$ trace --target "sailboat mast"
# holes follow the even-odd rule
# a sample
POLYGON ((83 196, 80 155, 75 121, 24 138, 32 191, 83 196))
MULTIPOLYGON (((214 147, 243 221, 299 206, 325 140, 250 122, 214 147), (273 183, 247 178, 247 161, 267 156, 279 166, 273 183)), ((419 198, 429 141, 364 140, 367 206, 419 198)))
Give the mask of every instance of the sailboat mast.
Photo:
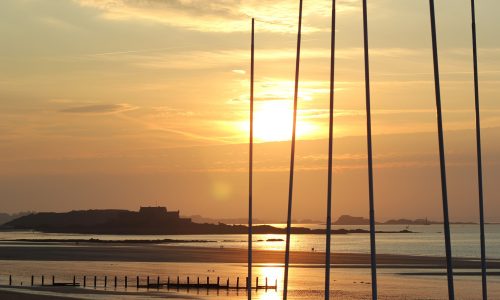
POLYGON ((253 215, 253 127, 254 93, 254 33, 255 21, 252 17, 251 42, 251 64, 250 87, 250 121, 249 154, 249 192, 248 215, 248 258, 247 291, 248 300, 250 300, 252 296, 251 295, 252 290, 251 286, 252 278, 252 237, 253 215))
POLYGON ((288 284, 289 263, 290 255, 290 246, 291 226, 292 210, 293 190, 294 172, 295 150, 296 132, 297 110, 298 96, 299 74, 300 61, 301 39, 302 17, 303 0, 300 0, 299 9, 298 31, 297 40, 296 66, 295 73, 294 101, 293 114, 293 120, 292 133, 291 148, 290 171, 289 181, 288 202, 287 220, 286 239, 285 261, 284 280, 283 300, 287 300, 288 284))
POLYGON ((437 116, 439 151, 440 161, 441 183, 442 195, 443 217, 445 240, 445 244, 447 268, 448 292, 450 300, 454 299, 453 267, 452 264, 451 239, 449 219, 448 208, 447 182, 446 177, 446 169, 444 147, 443 128, 442 119, 441 100, 440 89, 439 68, 437 44, 434 0, 429 0, 430 6, 431 32, 432 40, 434 71, 435 91, 437 116))
POLYGON ((480 115, 479 94, 478 65, 477 53, 476 30, 475 5, 475 0, 471 0, 472 31, 473 57, 474 79, 475 110, 476 132, 477 160, 478 183, 479 203, 480 231, 481 259, 482 289, 483 300, 487 300, 487 275, 485 235, 484 216, 484 208, 483 185, 482 162, 481 137, 480 115))
POLYGON ((330 100, 329 123, 329 142, 328 165, 327 211, 326 224, 326 242, 325 265, 325 300, 330 299, 330 279, 331 257, 331 227, 332 220, 331 216, 332 204, 332 182, 333 176, 332 172, 333 164, 333 127, 334 105, 335 63, 335 39, 336 35, 335 31, 336 27, 336 0, 332 0, 332 13, 331 36, 331 45, 330 80, 330 100))
POLYGON ((372 299, 377 300, 377 274, 376 255, 375 232, 374 194, 373 179, 372 139, 371 118, 371 106, 370 83, 369 58, 368 33, 367 0, 363 0, 363 21, 364 43, 365 80, 366 103, 367 137, 368 170, 369 188, 369 208, 370 230, 370 242, 371 264, 371 271, 372 299))

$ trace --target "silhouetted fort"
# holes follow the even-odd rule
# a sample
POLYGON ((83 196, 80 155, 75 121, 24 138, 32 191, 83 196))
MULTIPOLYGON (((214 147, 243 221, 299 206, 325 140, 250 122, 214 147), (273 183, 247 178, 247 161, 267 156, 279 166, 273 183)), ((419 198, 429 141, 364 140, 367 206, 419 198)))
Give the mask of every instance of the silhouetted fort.
POLYGON ((196 230, 192 227, 200 224, 193 223, 190 218, 180 218, 180 211, 168 211, 166 207, 141 207, 139 211, 117 210, 97 210, 75 211, 64 213, 45 212, 32 214, 16 219, 5 224, 4 226, 16 229, 31 229, 50 232, 102 233, 121 234, 166 234, 187 233, 191 230, 196 230))
POLYGON ((160 218, 166 218, 173 221, 178 221, 187 220, 191 221, 191 219, 185 218, 180 218, 180 211, 173 211, 169 212, 166 207, 162 207, 158 206, 156 207, 140 207, 139 214, 140 215, 145 217, 160 218))
MULTIPOLYGON (((102 210, 88 210, 72 211, 64 213, 47 212, 35 213, 20 217, 5 224, 2 228, 21 230, 33 230, 45 232, 64 233, 110 234, 168 235, 185 234, 245 234, 249 231, 246 225, 229 225, 221 223, 216 224, 204 223, 195 223, 189 218, 182 218, 179 211, 168 211, 166 207, 156 207, 141 207, 139 211, 118 210, 114 209, 102 210)), ((285 234, 285 228, 278 228, 267 225, 257 225, 252 227, 255 234, 285 234)), ((294 227, 291 231, 295 234, 325 234, 325 229, 311 229, 303 227, 294 227)), ((340 229, 331 232, 335 234, 360 233, 367 233, 368 231, 360 229, 348 230, 340 229)))

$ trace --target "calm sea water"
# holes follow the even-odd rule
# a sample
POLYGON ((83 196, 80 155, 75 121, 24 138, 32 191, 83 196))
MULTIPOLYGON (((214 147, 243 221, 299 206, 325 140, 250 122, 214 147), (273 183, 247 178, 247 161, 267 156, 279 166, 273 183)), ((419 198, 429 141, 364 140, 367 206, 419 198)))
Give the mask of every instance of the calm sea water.
MULTIPOLYGON (((35 282, 40 281, 41 274, 48 276, 55 274, 59 280, 71 281, 75 274, 80 282, 84 274, 90 278, 96 275, 99 279, 97 290, 92 288, 60 291, 55 294, 51 291, 28 290, 36 294, 61 295, 90 299, 147 299, 153 296, 166 297, 172 292, 185 297, 200 299, 246 299, 246 292, 225 291, 187 290, 175 291, 141 291, 134 288, 124 289, 123 284, 124 275, 133 278, 138 275, 144 280, 149 275, 174 278, 178 276, 185 281, 188 275, 192 278, 210 276, 214 281, 219 275, 224 283, 229 277, 233 284, 236 277, 245 278, 246 266, 242 264, 114 262, 42 261, 0 261, 0 289, 5 288, 9 274, 14 274, 14 285, 28 285, 32 273, 36 275, 35 282), (102 281, 105 275, 111 283, 112 276, 119 276, 118 288, 111 287, 105 288, 102 281), (126 298, 122 295, 114 295, 108 292, 127 293, 126 298), (96 291, 107 291, 106 295, 95 295, 96 291)), ((446 276, 402 275, 400 273, 419 271, 400 269, 378 269, 378 283, 381 299, 447 299, 446 276)), ((92 238, 106 240, 144 239, 207 240, 212 242, 176 243, 172 245, 187 245, 201 247, 247 248, 246 235, 187 235, 179 236, 157 235, 152 236, 130 235, 104 235, 54 234, 26 231, 15 232, 0 232, 0 246, 10 244, 4 240, 27 239, 88 239, 92 238)), ((409 226, 414 233, 378 233, 377 238, 378 253, 417 255, 444 256, 444 242, 441 224, 426 226, 409 226)), ((332 297, 336 299, 370 299, 370 272, 368 268, 354 269, 332 268, 332 297)), ((294 266, 290 271, 290 299, 323 299, 324 272, 320 265, 294 266)), ((452 235, 454 256, 469 257, 479 257, 479 227, 475 225, 452 225, 452 235)), ((278 291, 254 291, 253 299, 281 299, 283 282, 283 267, 278 265, 259 264, 254 266, 254 276, 259 276, 261 280, 267 277, 271 283, 278 281, 278 291)), ((332 245, 334 252, 357 253, 369 253, 369 234, 349 234, 347 235, 333 235, 332 245)), ((481 287, 480 276, 458 276, 454 279, 458 299, 481 299, 481 287)), ((313 251, 324 251, 324 235, 292 235, 291 250, 313 251)), ((487 237, 487 256, 492 259, 500 259, 500 225, 486 225, 487 237)), ((284 235, 254 235, 254 249, 282 250, 285 246, 283 241, 267 241, 271 239, 285 239, 284 235)), ((491 275, 488 279, 491 299, 500 299, 500 277, 491 275)), ((376 228, 381 231, 400 231, 407 226, 382 225, 376 228)), ((335 229, 343 228, 350 229, 361 228, 366 230, 368 226, 335 226, 335 229)), ((302 225, 313 228, 321 228, 321 225, 302 225)), ((441 272, 444 270, 431 270, 431 272, 441 272)))
MULTIPOLYGON (((415 233, 377 233, 377 252, 381 254, 392 254, 438 256, 444 256, 444 238, 442 225, 415 225, 408 228, 415 233)), ((181 243, 172 244, 185 246, 243 248, 247 248, 247 235, 152 235, 148 236, 140 235, 99 235, 77 234, 59 234, 24 231, 15 232, 0 232, 0 240, 25 239, 88 239, 92 238, 106 240, 143 239, 206 240, 211 242, 205 243, 197 242, 181 243)), ((452 235, 453 255, 457 257, 480 257, 479 234, 479 225, 451 225, 452 235)), ((348 234, 346 235, 332 235, 332 248, 334 252, 353 253, 369 253, 369 234, 348 234)), ((292 250, 324 252, 325 244, 323 235, 292 235, 291 246, 292 250)), ((486 224, 487 252, 488 258, 500 259, 500 224, 486 224)), ((284 241, 267 241, 271 239, 285 239, 285 235, 254 235, 254 249, 284 250, 285 246, 284 241)), ((390 225, 378 225, 377 231, 398 231, 406 229, 406 226, 390 225)), ((360 228, 368 230, 368 226, 334 226, 334 229, 353 229, 360 228)), ((322 228, 321 225, 300 224, 296 226, 304 226, 312 228, 322 228)), ((282 226, 280 223, 274 226, 282 226)))

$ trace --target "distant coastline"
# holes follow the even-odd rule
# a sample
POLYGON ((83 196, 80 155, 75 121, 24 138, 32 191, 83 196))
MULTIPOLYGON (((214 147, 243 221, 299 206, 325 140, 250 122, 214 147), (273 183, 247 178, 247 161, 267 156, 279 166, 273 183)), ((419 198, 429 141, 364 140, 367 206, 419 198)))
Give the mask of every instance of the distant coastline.
MULTIPOLYGON (((99 210, 73 211, 65 213, 35 213, 20 217, 3 225, 1 229, 20 230, 31 230, 43 232, 60 233, 105 234, 127 234, 150 235, 184 235, 207 234, 248 234, 248 227, 244 225, 232 225, 221 223, 215 224, 194 222, 189 218, 182 218, 179 211, 169 211, 164 207, 141 207, 140 211, 114 210, 99 210)), ((287 229, 264 225, 255 225, 252 230, 256 234, 285 234, 287 229)), ((326 234, 325 229, 314 229, 303 227, 292 227, 292 234, 326 234)), ((344 234, 367 233, 370 231, 363 229, 334 229, 331 234, 344 234)), ((382 233, 412 233, 408 229, 399 231, 378 231, 382 233)))
MULTIPOLYGON (((391 219, 387 221, 383 222, 376 222, 377 225, 429 225, 442 224, 442 222, 438 222, 430 220, 426 218, 422 219, 414 219, 416 220, 407 219, 401 218, 403 219, 391 219)), ((341 215, 336 221, 331 224, 336 225, 369 225, 369 219, 362 217, 355 217, 348 215, 341 215)), ((450 224, 468 224, 473 225, 478 223, 470 222, 453 222, 450 224)))

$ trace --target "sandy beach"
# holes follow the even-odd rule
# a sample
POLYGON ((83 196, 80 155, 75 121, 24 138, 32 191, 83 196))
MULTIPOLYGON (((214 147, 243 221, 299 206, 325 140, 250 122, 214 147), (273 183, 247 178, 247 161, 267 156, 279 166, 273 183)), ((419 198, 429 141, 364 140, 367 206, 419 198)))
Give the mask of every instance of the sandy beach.
MULTIPOLYGON (((218 277, 235 281, 237 276, 244 278, 246 273, 247 249, 227 248, 216 248, 148 244, 100 243, 77 243, 1 242, 0 247, 0 299, 19 299, 23 300, 42 299, 129 299, 133 300, 155 298, 219 299, 223 296, 228 299, 244 299, 244 291, 227 291, 183 290, 179 291, 135 289, 135 276, 140 276, 143 284, 148 276, 160 276, 164 280, 180 276, 182 282, 189 276, 204 278, 209 276, 214 280, 218 277), (82 282, 83 275, 87 275, 87 288, 61 287, 51 287, 51 275, 56 275, 56 281, 70 282, 75 274, 78 282, 82 282), (125 275, 134 280, 128 290, 122 286, 125 275), (110 287, 114 276, 118 276, 118 288, 110 287), (28 287, 31 275, 35 275, 35 287, 28 287), (93 288, 91 281, 94 275, 98 278, 97 288, 93 288), (49 286, 39 287, 42 274, 49 286), (13 287, 8 286, 8 274, 13 274, 13 287), (103 284, 104 276, 108 276, 108 289, 103 284)), ((378 254, 380 299, 446 299, 446 293, 444 257, 378 254)), ((333 297, 341 299, 370 299, 369 254, 353 253, 333 253, 332 258, 333 297)), ((291 251, 290 299, 320 299, 322 294, 324 253, 309 251, 291 251)), ((279 299, 281 294, 284 251, 254 250, 254 276, 278 281, 278 291, 256 292, 254 299, 279 299)), ((479 291, 479 263, 477 259, 455 258, 454 263, 456 275, 457 291, 467 299, 476 299, 479 291)), ((499 280, 500 261, 491 259, 489 263, 491 295, 500 297, 499 280)))
MULTIPOLYGON (((58 300, 81 299, 93 299, 104 296, 107 297, 112 297, 118 299, 126 299, 130 297, 130 293, 113 291, 89 290, 59 287, 57 288, 53 287, 35 288, 13 288, 0 286, 0 299, 19 300, 58 300), (70 294, 66 297, 61 295, 65 294, 70 294)), ((132 295, 135 299, 144 297, 144 299, 158 298, 169 299, 197 299, 192 296, 174 293, 137 292, 132 295)))
MULTIPOLYGON (((222 248, 207 248, 183 246, 171 246, 148 244, 143 245, 137 244, 112 244, 98 245, 91 243, 70 244, 36 243, 11 243, 0 246, 0 260, 58 261, 111 261, 134 262, 174 262, 223 263, 247 263, 247 253, 246 249, 222 248)), ((443 268, 445 264, 444 258, 437 257, 379 254, 376 259, 380 267, 401 268, 443 268)), ((333 265, 345 267, 368 267, 370 262, 370 254, 348 253, 333 253, 332 258, 333 265)), ((253 250, 254 264, 279 264, 283 263, 284 251, 253 250)), ((296 264, 324 264, 324 253, 318 252, 310 252, 296 251, 291 253, 291 263, 296 264)), ((479 261, 474 259, 460 258, 455 258, 454 267, 462 269, 470 269, 479 268, 479 261)), ((492 259, 489 263, 490 268, 500 268, 500 261, 492 259)))
POLYGON ((38 299, 43 300, 47 300, 51 299, 56 300, 63 300, 72 299, 72 298, 56 296, 54 295, 38 295, 40 294, 34 295, 29 293, 25 293, 25 291, 18 289, 6 289, 6 290, 1 287, 0 288, 0 298, 2 299, 19 300, 33 300, 38 299))

